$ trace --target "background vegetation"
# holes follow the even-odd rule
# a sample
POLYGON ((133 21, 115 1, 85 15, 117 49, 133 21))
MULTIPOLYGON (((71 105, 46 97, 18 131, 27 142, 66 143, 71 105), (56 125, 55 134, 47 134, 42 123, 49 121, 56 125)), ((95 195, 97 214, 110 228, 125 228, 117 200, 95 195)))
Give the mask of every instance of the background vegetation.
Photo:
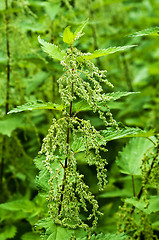
MULTIPOLYGON (((71 239, 70 235, 66 238, 66 232, 59 228, 50 231, 46 225, 36 226, 37 221, 49 216, 45 197, 38 193, 35 181, 38 172, 33 160, 37 155, 42 145, 42 140, 46 135, 53 117, 59 118, 59 112, 50 110, 37 110, 8 115, 6 114, 15 107, 27 103, 41 101, 60 104, 57 81, 63 71, 57 60, 51 60, 41 49, 37 39, 39 34, 42 38, 63 48, 67 47, 62 41, 63 31, 69 24, 74 31, 82 21, 89 18, 89 22, 85 28, 85 34, 76 45, 82 52, 92 52, 97 49, 134 44, 138 46, 125 51, 113 54, 93 60, 100 69, 107 70, 107 78, 114 86, 115 91, 127 92, 137 92, 139 93, 124 97, 109 105, 115 119, 119 122, 121 127, 127 126, 141 129, 148 133, 141 137, 141 132, 134 138, 127 138, 135 135, 130 132, 119 137, 113 136, 108 138, 107 148, 109 152, 103 153, 108 162, 108 183, 104 191, 100 192, 96 188, 97 183, 95 168, 88 166, 82 159, 82 153, 79 157, 79 169, 85 176, 85 180, 98 201, 101 210, 104 214, 100 219, 94 234, 91 239, 158 239, 159 235, 158 198, 158 141, 157 134, 159 130, 159 86, 158 82, 159 70, 158 64, 159 58, 159 37, 158 32, 159 4, 158 0, 74 0, 49 0, 45 1, 27 0, 2 0, 0 6, 0 89, 0 176, 0 240, 11 239, 40 239, 40 235, 36 230, 37 228, 46 229, 45 239, 71 239), (56 236, 48 237, 53 233, 48 231, 58 232, 56 236), (127 161, 131 162, 129 168, 125 166, 127 161), (145 159, 150 159, 151 166, 147 163, 145 159), (134 168, 139 162, 142 167, 134 168), (117 237, 116 232, 123 234, 117 237)), ((99 120, 98 115, 88 111, 81 111, 80 116, 85 119, 90 119, 91 123, 97 130, 105 129, 103 122, 99 120)), ((87 239, 79 234, 76 239, 87 239)))

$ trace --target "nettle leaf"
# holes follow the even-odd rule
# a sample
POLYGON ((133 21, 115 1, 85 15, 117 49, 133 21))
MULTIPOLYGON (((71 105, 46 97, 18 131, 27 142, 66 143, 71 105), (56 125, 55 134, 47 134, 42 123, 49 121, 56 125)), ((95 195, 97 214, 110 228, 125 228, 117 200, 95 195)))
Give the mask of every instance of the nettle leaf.
POLYGON ((74 40, 74 35, 70 30, 70 26, 69 26, 67 27, 66 27, 63 33, 63 42, 67 43, 68 44, 73 44, 74 40))
POLYGON ((152 28, 148 28, 135 33, 129 36, 132 37, 145 36, 146 35, 159 36, 159 27, 150 27, 152 28))
POLYGON ((13 201, 0 204, 0 209, 3 209, 9 211, 19 211, 28 212, 32 212, 35 207, 34 203, 31 201, 23 199, 19 200, 17 200, 13 201))
POLYGON ((75 235, 78 237, 80 236, 80 239, 86 235, 86 233, 83 229, 79 230, 78 229, 74 230, 73 229, 65 228, 61 226, 54 223, 51 218, 47 218, 40 220, 37 225, 36 225, 38 229, 46 229, 45 234, 42 235, 42 238, 46 240, 59 240, 63 239, 68 240, 72 239, 72 236, 75 235))
MULTIPOLYGON (((108 101, 115 100, 113 101, 120 99, 122 97, 130 95, 140 93, 138 92, 111 92, 113 93, 109 93, 105 94, 105 98, 106 96, 108 101)), ((92 110, 88 103, 86 101, 82 100, 83 101, 80 101, 74 104, 73 107, 73 112, 86 111, 92 110)), ((105 111, 103 110, 107 111, 107 108, 103 107, 103 105, 101 102, 100 105, 101 106, 103 111, 105 111)))
POLYGON ((92 109, 91 108, 87 102, 83 100, 81 101, 80 101, 74 104, 73 107, 73 112, 87 111, 92 109))
POLYGON ((120 51, 124 51, 132 47, 138 46, 136 45, 128 45, 126 46, 112 47, 106 48, 108 49, 103 49, 95 50, 94 52, 89 55, 82 56, 83 59, 88 60, 89 60, 103 56, 104 56, 115 53, 116 52, 120 51))
POLYGON ((141 175, 141 171, 140 166, 141 168, 142 159, 146 153, 154 147, 154 144, 149 140, 145 138, 142 138, 138 137, 140 138, 135 138, 131 139, 129 143, 123 148, 122 152, 119 152, 119 155, 116 160, 116 163, 119 167, 121 172, 125 174, 132 175, 141 175))
POLYGON ((0 234, 0 240, 14 239, 13 238, 15 237, 17 230, 17 228, 13 225, 9 226, 5 226, 1 231, 2 231, 0 234))
POLYGON ((105 130, 101 130, 100 132, 102 136, 103 136, 106 141, 112 141, 112 140, 130 137, 149 137, 154 135, 154 130, 151 130, 147 132, 143 130, 142 130, 139 128, 135 128, 129 127, 121 128, 118 130, 111 127, 110 127, 105 130))
POLYGON ((49 43, 40 38, 40 36, 38 36, 38 40, 39 42, 42 46, 43 51, 47 53, 48 55, 54 59, 56 59, 60 61, 62 61, 65 55, 65 52, 59 49, 59 47, 51 43, 49 43))
POLYGON ((40 236, 32 232, 28 232, 28 233, 23 234, 21 238, 21 240, 41 240, 40 236))
POLYGON ((78 138, 73 142, 71 147, 75 154, 76 153, 85 151, 85 146, 82 140, 84 139, 81 137, 80 137, 78 138))
POLYGON ((6 116, 4 120, 0 120, 0 133, 4 135, 8 135, 6 136, 11 137, 12 132, 19 127, 23 126, 24 119, 23 117, 15 116, 6 116))
MULTIPOLYGON (((104 136, 104 140, 108 141, 106 142, 110 141, 123 138, 138 137, 149 137, 154 135, 154 131, 152 130, 151 130, 147 132, 138 128, 125 127, 125 128, 117 130, 116 128, 110 127, 106 129, 108 130, 101 130, 100 133, 103 138, 104 136)), ((82 152, 85 151, 85 147, 83 138, 79 136, 79 137, 76 138, 76 140, 74 140, 71 146, 71 149, 76 153, 82 152)), ((104 143, 103 141, 99 140, 100 144, 103 145, 104 143)))
POLYGON ((108 100, 116 100, 121 98, 122 97, 134 94, 141 93, 139 92, 111 92, 113 93, 108 93, 104 95, 110 99, 108 100))
MULTIPOLYGON (((128 236, 122 233, 123 234, 118 234, 114 233, 116 234, 111 233, 105 234, 101 233, 96 235, 94 233, 91 237, 91 240, 127 240, 128 238, 128 236)), ((79 238, 76 240, 86 240, 89 238, 85 237, 83 238, 79 238)))
POLYGON ((137 199, 133 198, 125 199, 125 202, 134 206, 140 210, 146 213, 147 214, 156 213, 154 212, 159 212, 159 196, 151 196, 149 200, 148 198, 148 203, 149 203, 147 207, 145 209, 145 202, 144 200, 140 200, 140 201, 137 199))
POLYGON ((74 40, 80 39, 79 38, 83 35, 85 34, 83 33, 82 32, 84 28, 88 22, 88 19, 82 23, 76 30, 74 33, 74 40))
POLYGON ((44 109, 48 109, 62 111, 64 109, 63 105, 60 105, 49 102, 45 103, 44 102, 39 100, 39 101, 27 103, 21 106, 18 106, 9 112, 8 113, 8 114, 20 112, 25 111, 31 110, 44 109))

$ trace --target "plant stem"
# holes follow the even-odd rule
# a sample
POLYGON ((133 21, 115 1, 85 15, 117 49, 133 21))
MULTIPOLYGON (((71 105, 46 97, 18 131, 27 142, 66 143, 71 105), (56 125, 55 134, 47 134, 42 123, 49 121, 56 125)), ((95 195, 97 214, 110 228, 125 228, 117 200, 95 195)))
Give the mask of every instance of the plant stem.
MULTIPOLYGON (((149 177, 153 168, 154 165, 156 161, 157 156, 158 158, 159 152, 159 146, 157 146, 157 151, 155 156, 151 164, 149 171, 148 170, 147 175, 145 183, 146 185, 148 183, 149 177)), ((143 186, 142 186, 137 196, 138 199, 140 199, 142 195, 143 191, 143 186)))
MULTIPOLYGON (((59 210, 58 212, 60 215, 62 205, 63 197, 64 197, 64 193, 63 193, 65 188, 66 172, 66 171, 68 164, 68 157, 66 157, 65 161, 64 170, 64 175, 63 179, 62 192, 60 200, 59 210)), ((68 148, 70 136, 70 129, 68 125, 67 132, 67 141, 66 139, 67 145, 67 154, 68 156, 68 148)), ((69 114, 69 118, 71 118, 72 112, 72 107, 73 101, 71 101, 70 104, 69 114)), ((72 85, 72 91, 71 89, 72 93, 72 97, 73 95, 73 82, 72 85)), ((69 125, 69 122, 68 123, 69 125)))
POLYGON ((129 90, 129 91, 133 92, 133 88, 131 79, 129 71, 127 62, 125 58, 125 53, 122 54, 123 58, 123 61, 122 59, 125 73, 125 77, 129 90))
MULTIPOLYGON (((5 114, 6 112, 6 115, 9 110, 9 93, 10 77, 11 70, 10 63, 10 49, 9 34, 9 17, 7 12, 6 13, 5 15, 6 27, 6 40, 7 56, 7 84, 6 88, 7 88, 6 99, 5 114)), ((6 11, 9 9, 8 8, 8 0, 5 0, 5 5, 6 11)))
MULTIPOLYGON (((10 66, 10 50, 9 33, 9 17, 7 12, 8 8, 8 0, 5 0, 5 11, 6 9, 5 18, 5 24, 6 38, 6 42, 7 58, 7 76, 6 91, 6 95, 5 110, 5 114, 7 114, 9 110, 9 94, 10 78, 11 69, 10 66)), ((6 141, 6 137, 4 135, 2 142, 2 155, 1 162, 0 179, 0 191, 2 188, 3 179, 4 169, 4 163, 5 157, 4 157, 6 141)))

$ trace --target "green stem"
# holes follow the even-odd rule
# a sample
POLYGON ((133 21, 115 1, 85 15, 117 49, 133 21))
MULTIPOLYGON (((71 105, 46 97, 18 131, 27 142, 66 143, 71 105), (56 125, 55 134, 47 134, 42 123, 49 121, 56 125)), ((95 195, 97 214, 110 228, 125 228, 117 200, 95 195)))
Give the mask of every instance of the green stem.
MULTIPOLYGON (((63 199, 64 197, 64 193, 63 195, 65 188, 66 172, 66 170, 68 166, 68 157, 66 157, 65 162, 64 168, 64 172, 63 183, 62 187, 61 191, 62 189, 62 193, 61 195, 59 208, 58 212, 60 215, 62 204, 63 199)), ((68 148, 70 136, 70 128, 68 125, 67 132, 67 137, 66 141, 67 145, 67 156, 68 154, 68 148)), ((71 118, 72 112, 72 107, 73 101, 71 101, 70 104, 69 114, 69 118, 71 118)), ((73 82, 72 84, 72 97, 73 95, 73 82)), ((69 125, 69 122, 68 123, 69 125)))
MULTIPOLYGON (((9 33, 9 17, 7 12, 8 10, 8 0, 5 0, 5 11, 6 9, 5 18, 5 24, 6 38, 6 42, 7 58, 7 76, 6 91, 6 95, 5 110, 5 114, 7 114, 9 110, 9 94, 10 78, 11 69, 10 66, 10 50, 9 33)), ((2 143, 2 153, 1 164, 0 169, 1 167, 0 174, 0 189, 2 189, 3 180, 4 170, 4 162, 5 158, 4 156, 5 148, 6 138, 4 135, 2 143)))
POLYGON ((129 91, 133 92, 133 88, 131 79, 129 71, 127 62, 125 58, 125 53, 122 54, 123 58, 123 64, 125 73, 125 77, 129 90, 129 91))
MULTIPOLYGON (((6 27, 6 40, 7 56, 7 84, 6 88, 7 88, 6 99, 5 114, 6 112, 6 115, 9 110, 9 93, 10 77, 11 70, 10 63, 10 49, 9 34, 9 17, 7 12, 6 13, 5 15, 6 27)), ((6 11, 9 9, 8 8, 8 0, 5 0, 5 5, 6 11)))
MULTIPOLYGON (((97 50, 98 49, 97 36, 96 30, 96 26, 92 24, 91 26, 93 39, 94 50, 97 50)), ((91 7, 91 2, 92 1, 88 0, 88 5, 87 3, 88 6, 90 19, 94 20, 94 12, 91 8, 90 5, 91 7)), ((96 59, 98 66, 102 65, 101 64, 101 63, 99 58, 96 59)))

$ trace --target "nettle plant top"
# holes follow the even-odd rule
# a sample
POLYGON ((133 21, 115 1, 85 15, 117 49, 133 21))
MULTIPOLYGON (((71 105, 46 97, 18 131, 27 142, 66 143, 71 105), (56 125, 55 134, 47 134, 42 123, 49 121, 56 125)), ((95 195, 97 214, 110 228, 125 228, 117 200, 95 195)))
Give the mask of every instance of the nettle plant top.
POLYGON ((119 129, 117 123, 113 118, 108 106, 108 101, 117 99, 128 94, 119 92, 105 94, 102 86, 104 82, 110 88, 114 87, 106 78, 106 70, 100 70, 89 60, 102 56, 132 47, 132 46, 113 47, 101 50, 97 50, 92 53, 83 53, 73 46, 74 42, 83 35, 82 31, 88 21, 84 21, 74 33, 70 31, 70 26, 66 27, 63 34, 63 41, 69 45, 66 51, 62 50, 57 46, 47 42, 38 37, 39 42, 42 46, 43 50, 53 58, 60 61, 60 63, 63 67, 64 72, 58 80, 59 91, 63 107, 63 117, 59 119, 53 119, 52 124, 43 142, 40 154, 43 158, 43 167, 39 168, 41 172, 38 178, 38 182, 42 181, 42 172, 48 180, 49 188, 49 192, 47 197, 49 204, 49 212, 54 222, 71 228, 81 227, 85 229, 96 226, 98 218, 101 214, 98 203, 94 196, 90 191, 88 186, 85 184, 83 175, 79 173, 77 166, 77 161, 76 157, 79 152, 84 152, 85 161, 90 165, 96 165, 99 190, 103 189, 107 182, 106 177, 106 167, 107 161, 100 156, 100 151, 107 151, 105 147, 106 141, 102 135, 91 124, 89 120, 78 118, 77 114, 81 109, 73 106, 74 102, 80 99, 95 112, 99 112, 99 117, 103 120, 106 126, 115 126, 115 129, 119 129), (83 211, 87 214, 82 215, 83 211))

